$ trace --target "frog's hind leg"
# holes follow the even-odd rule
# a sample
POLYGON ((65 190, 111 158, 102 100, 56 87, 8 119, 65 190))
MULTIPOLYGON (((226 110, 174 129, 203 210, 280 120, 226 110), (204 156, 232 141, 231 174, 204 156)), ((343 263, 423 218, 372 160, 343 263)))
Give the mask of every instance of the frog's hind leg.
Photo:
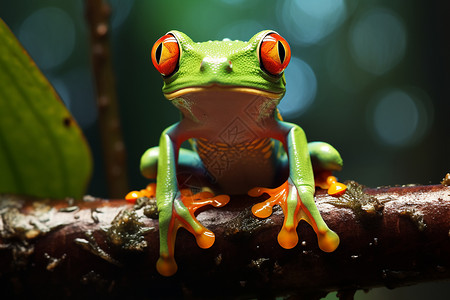
POLYGON ((329 194, 333 196, 341 196, 347 189, 346 185, 339 182, 337 180, 332 174, 332 172, 341 170, 343 165, 342 159, 338 151, 328 143, 322 142, 308 142, 308 148, 310 155, 314 173, 315 185, 323 189, 327 189, 329 194))

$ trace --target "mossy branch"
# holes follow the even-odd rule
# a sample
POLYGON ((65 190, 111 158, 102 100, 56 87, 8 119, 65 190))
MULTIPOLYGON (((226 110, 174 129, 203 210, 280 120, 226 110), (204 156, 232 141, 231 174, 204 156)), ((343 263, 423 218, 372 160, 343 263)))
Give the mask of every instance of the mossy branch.
POLYGON ((0 201, 0 285, 7 296, 37 296, 56 298, 106 297, 111 298, 140 296, 148 299, 177 297, 208 298, 252 297, 269 298, 278 295, 294 295, 308 299, 318 299, 331 291, 339 291, 340 299, 351 299, 355 290, 382 286, 393 287, 450 278, 450 188, 444 185, 391 187, 374 189, 364 189, 355 183, 349 183, 349 190, 342 198, 333 198, 321 191, 317 191, 316 202, 327 224, 340 235, 341 244, 334 253, 325 253, 319 250, 314 232, 302 221, 299 226, 300 243, 294 249, 286 250, 277 245, 276 236, 282 225, 283 217, 281 210, 275 210, 272 216, 264 220, 252 217, 250 209, 255 200, 245 196, 232 198, 231 203, 220 209, 208 209, 198 213, 198 219, 216 234, 216 243, 208 250, 198 248, 193 237, 184 230, 179 231, 175 252, 179 270, 175 276, 168 278, 160 276, 155 269, 159 246, 158 227, 154 200, 143 199, 138 205, 134 206, 122 200, 85 199, 77 204, 69 201, 49 202, 44 200, 3 197, 0 201))

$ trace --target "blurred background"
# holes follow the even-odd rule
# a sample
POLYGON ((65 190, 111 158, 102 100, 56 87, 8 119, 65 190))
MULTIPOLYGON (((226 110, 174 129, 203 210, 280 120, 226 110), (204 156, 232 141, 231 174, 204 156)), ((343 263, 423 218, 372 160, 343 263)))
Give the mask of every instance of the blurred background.
MULTIPOLYGON (((130 188, 138 189, 148 184, 139 171, 140 156, 149 147, 157 145, 161 132, 180 118, 178 112, 161 94, 162 81, 159 74, 153 67, 149 58, 152 44, 170 29, 182 30, 196 42, 225 38, 246 40, 263 29, 275 29, 290 42, 293 57, 286 71, 287 92, 279 108, 286 120, 299 124, 306 131, 309 141, 320 140, 329 142, 341 152, 344 160, 344 170, 338 174, 341 180, 354 180, 371 187, 411 183, 436 184, 450 171, 450 72, 449 5, 446 1, 394 0, 286 0, 282 1, 256 0, 166 0, 162 1, 130 0, 110 0, 113 9, 111 19, 112 48, 122 124, 127 153, 130 188)), ((0 17, 7 23, 54 86, 86 134, 94 155, 95 170, 88 193, 105 198, 107 194, 97 123, 97 113, 90 60, 89 37, 85 16, 83 1, 31 0, 8 1, 0 0, 0 17)), ((356 294, 356 299, 444 299, 450 292, 450 283, 431 283, 392 290, 382 288, 356 294)), ((335 293, 327 298, 335 299, 335 293)))

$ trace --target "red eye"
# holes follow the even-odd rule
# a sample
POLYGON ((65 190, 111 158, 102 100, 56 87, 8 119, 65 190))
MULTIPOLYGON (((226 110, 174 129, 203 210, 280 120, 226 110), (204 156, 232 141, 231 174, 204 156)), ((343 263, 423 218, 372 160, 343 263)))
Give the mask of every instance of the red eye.
POLYGON ((277 76, 281 74, 287 66, 290 60, 291 55, 290 48, 287 42, 284 38, 274 32, 265 36, 261 43, 260 48, 260 62, 264 70, 268 73, 272 75, 277 76))
POLYGON ((180 54, 180 52, 177 40, 172 34, 167 34, 160 38, 154 45, 152 49, 151 54, 152 61, 156 69, 164 76, 168 76, 173 74, 177 70, 180 54))

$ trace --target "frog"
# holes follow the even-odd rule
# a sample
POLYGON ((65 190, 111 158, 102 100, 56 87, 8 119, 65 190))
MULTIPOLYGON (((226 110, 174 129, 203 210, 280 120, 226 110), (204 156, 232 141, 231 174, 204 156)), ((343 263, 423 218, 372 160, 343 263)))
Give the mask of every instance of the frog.
POLYGON ((284 216, 283 224, 277 238, 279 245, 286 249, 293 249, 298 243, 297 225, 302 220, 308 222, 316 233, 319 248, 326 252, 332 252, 339 246, 339 236, 326 225, 315 203, 315 187, 327 189, 329 195, 340 196, 346 191, 346 185, 338 181, 332 173, 341 170, 343 162, 339 152, 326 142, 308 142, 304 131, 300 126, 283 120, 277 107, 286 92, 286 81, 284 72, 290 61, 291 49, 287 41, 274 30, 263 30, 247 41, 225 39, 197 43, 180 31, 172 30, 156 41, 151 50, 151 60, 163 79, 162 94, 180 111, 181 117, 180 121, 164 130, 160 137, 159 146, 150 148, 141 157, 140 167, 142 175, 152 181, 145 190, 130 192, 125 198, 131 202, 143 196, 156 197, 159 219, 160 256, 156 264, 157 271, 164 276, 170 276, 176 273, 178 268, 174 254, 177 230, 182 227, 193 234, 199 247, 206 249, 214 245, 215 235, 197 220, 195 212, 201 207, 208 205, 220 208, 229 202, 230 196, 243 194, 260 199, 250 208, 254 216, 261 219, 270 217, 275 205, 281 206, 284 216), (204 181, 194 180, 195 184, 189 184, 189 179, 202 177, 204 181))

